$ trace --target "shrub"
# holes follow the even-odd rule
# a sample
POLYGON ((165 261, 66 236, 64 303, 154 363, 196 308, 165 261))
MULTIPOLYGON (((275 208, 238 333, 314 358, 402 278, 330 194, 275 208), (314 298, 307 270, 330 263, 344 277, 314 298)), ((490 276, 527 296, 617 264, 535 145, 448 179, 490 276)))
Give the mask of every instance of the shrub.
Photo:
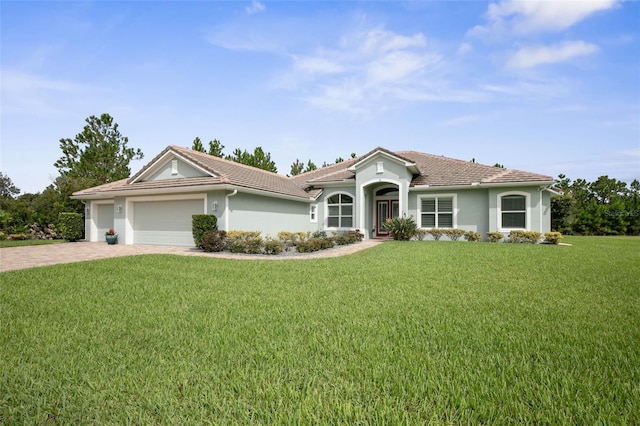
POLYGON ((61 212, 59 215, 59 228, 62 234, 63 238, 69 241, 76 241, 82 238, 83 230, 83 218, 81 214, 73 212, 61 212))
POLYGON ((418 228, 416 223, 412 216, 407 217, 406 214, 401 217, 395 218, 388 218, 383 225, 386 231, 391 235, 394 240, 407 241, 413 238, 416 234, 418 228))
POLYGON ((443 232, 449 237, 451 241, 458 241, 465 233, 465 231, 461 229, 447 229, 443 232))
POLYGON ((353 231, 349 231, 345 234, 348 236, 349 242, 349 243, 353 243, 362 241, 364 238, 364 234, 359 231, 360 230, 357 230, 353 231))
POLYGON ((422 241, 429 233, 429 231, 425 229, 418 229, 415 236, 417 240, 422 241))
POLYGON ((489 241, 494 243, 499 241, 504 238, 504 235, 502 233, 498 232, 487 232, 487 234, 486 234, 489 241))
POLYGON ((326 238, 327 236, 325 231, 316 231, 311 234, 311 238, 326 238))
POLYGON ((2 231, 0 231, 0 240, 5 240, 6 238, 6 234, 2 231))
POLYGON ((192 215, 192 233, 195 245, 200 248, 203 248, 202 243, 204 236, 208 234, 213 231, 217 231, 217 220, 216 216, 212 215, 202 214, 192 215))
POLYGON ((269 237, 265 239, 264 244, 264 252, 267 254, 274 255, 282 253, 284 248, 283 247, 283 243, 281 243, 281 241, 269 237))
POLYGON ((338 235, 333 237, 334 240, 337 245, 346 245, 350 244, 350 240, 348 235, 346 234, 341 234, 343 235, 338 235))
POLYGON ((8 238, 10 240, 26 240, 27 238, 26 234, 22 233, 13 233, 15 234, 10 234, 8 238))
POLYGON ((260 235, 261 231, 231 231, 227 233, 229 250, 234 253, 242 253, 257 254, 262 252, 264 243, 260 235))
POLYGON ((301 242, 297 245, 297 249, 299 253, 307 253, 317 251, 321 249, 321 241, 327 238, 311 238, 301 242))
POLYGON ((525 236, 525 232, 527 231, 517 230, 514 230, 510 231, 506 240, 505 239, 506 242, 515 243, 519 243, 524 242, 525 236))
POLYGON ((215 230, 217 231, 212 231, 204 235, 201 242, 201 248, 206 252, 219 252, 223 251, 227 249, 227 235, 225 231, 221 230, 215 230))
POLYGON ((480 233, 473 231, 467 231, 466 233, 465 231, 464 237, 466 241, 478 241, 482 238, 481 237, 480 233))
POLYGON ((534 231, 513 230, 509 233, 507 241, 513 243, 526 243, 533 244, 537 243, 540 239, 542 234, 540 232, 534 231))
POLYGON ((428 234, 432 236, 434 240, 439 241, 443 234, 444 234, 444 230, 442 229, 435 228, 428 230, 428 234))
POLYGON ((562 239, 562 234, 559 232, 548 232, 544 234, 544 241, 551 244, 559 244, 559 243, 562 239))
POLYGON ((277 234, 278 239, 284 247, 295 247, 300 241, 304 241, 308 237, 308 233, 302 232, 290 232, 282 231, 277 234))
POLYGON ((524 243, 535 244, 537 244, 540 240, 542 236, 543 235, 539 232, 535 231, 528 231, 524 233, 523 240, 524 243))

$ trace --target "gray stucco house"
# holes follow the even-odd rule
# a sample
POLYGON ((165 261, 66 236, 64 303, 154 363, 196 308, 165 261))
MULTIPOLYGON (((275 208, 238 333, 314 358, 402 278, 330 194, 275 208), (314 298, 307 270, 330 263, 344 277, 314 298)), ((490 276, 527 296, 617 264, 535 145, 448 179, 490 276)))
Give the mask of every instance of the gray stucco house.
POLYGON ((550 231, 550 198, 557 193, 551 188, 555 180, 548 176, 522 171, 495 167, 412 151, 393 152, 379 147, 362 156, 292 177, 276 174, 177 146, 168 146, 131 178, 83 190, 73 194, 73 198, 83 200, 86 205, 86 238, 91 241, 103 241, 105 232, 112 227, 118 233, 120 244, 154 244, 192 246, 191 219, 192 214, 211 214, 217 217, 219 230, 262 231, 263 235, 275 235, 280 231, 338 231, 358 229, 368 238, 385 237, 382 225, 387 218, 402 215, 413 215, 420 228, 456 228, 478 232, 484 237, 488 231, 508 232, 517 229, 545 232, 550 231))

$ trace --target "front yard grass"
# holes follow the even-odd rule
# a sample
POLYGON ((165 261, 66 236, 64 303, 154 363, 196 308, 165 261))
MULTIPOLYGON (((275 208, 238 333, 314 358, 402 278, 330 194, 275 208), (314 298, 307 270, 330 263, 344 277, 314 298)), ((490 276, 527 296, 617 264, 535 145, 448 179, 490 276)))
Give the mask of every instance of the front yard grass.
POLYGON ((288 261, 253 261, 156 255, 112 259, 0 273, 0 424, 511 424, 637 424, 640 397, 640 238, 565 238, 572 246, 524 245, 451 242, 391 242, 342 258, 288 261))
POLYGON ((34 245, 42 245, 64 243, 68 241, 60 239, 54 240, 45 240, 29 239, 27 240, 0 240, 0 248, 7 247, 29 246, 34 245))

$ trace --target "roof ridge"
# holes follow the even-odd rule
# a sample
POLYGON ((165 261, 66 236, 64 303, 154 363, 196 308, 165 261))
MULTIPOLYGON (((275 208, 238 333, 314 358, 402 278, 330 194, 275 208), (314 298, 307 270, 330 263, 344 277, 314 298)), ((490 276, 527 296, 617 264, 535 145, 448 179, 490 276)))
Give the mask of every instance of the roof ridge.
MULTIPOLYGON (((287 179, 287 176, 278 173, 241 163, 221 157, 216 156, 206 153, 175 145, 171 145, 170 148, 177 148, 177 150, 190 155, 198 156, 215 161, 221 161, 228 164, 241 168, 248 168, 255 171, 268 174, 272 176, 276 176, 287 179)), ((204 164, 199 164, 214 173, 221 174, 214 170, 204 164)))

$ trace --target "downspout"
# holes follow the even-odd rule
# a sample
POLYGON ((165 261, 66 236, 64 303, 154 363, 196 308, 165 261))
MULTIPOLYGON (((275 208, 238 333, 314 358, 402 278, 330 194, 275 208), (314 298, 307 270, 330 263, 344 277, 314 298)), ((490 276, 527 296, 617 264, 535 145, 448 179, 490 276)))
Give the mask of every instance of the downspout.
POLYGON ((543 191, 547 188, 541 187, 539 189, 539 232, 543 233, 543 218, 542 220, 543 214, 542 212, 543 208, 543 191))
POLYGON ((234 196, 237 195, 238 191, 236 188, 232 193, 226 195, 225 198, 225 209, 224 213, 225 219, 225 231, 229 232, 229 214, 230 210, 229 205, 229 198, 234 196))

